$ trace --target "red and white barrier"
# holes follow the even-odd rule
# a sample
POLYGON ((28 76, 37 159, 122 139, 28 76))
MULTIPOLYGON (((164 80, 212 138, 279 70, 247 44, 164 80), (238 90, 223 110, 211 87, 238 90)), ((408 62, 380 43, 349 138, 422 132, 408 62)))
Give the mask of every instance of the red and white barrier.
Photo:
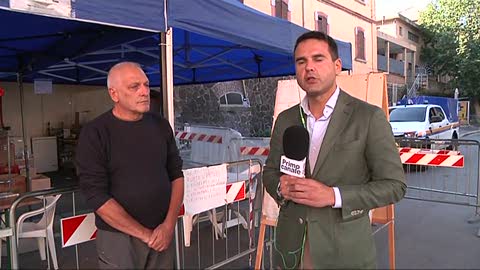
POLYGON ((227 184, 226 189, 226 204, 230 203, 243 200, 246 199, 246 188, 245 181, 240 181, 242 182, 231 183, 233 184, 227 184))
POLYGON ((400 153, 400 158, 403 164, 419 165, 434 166, 449 167, 464 168, 464 155, 455 155, 437 154, 423 153, 417 152, 419 153, 400 153))
POLYGON ((271 150, 267 147, 252 147, 242 146, 244 147, 240 147, 240 151, 241 155, 253 155, 268 156, 269 154, 269 150, 271 150))
POLYGON ((399 152, 402 153, 417 153, 421 152, 427 154, 435 154, 454 155, 459 155, 461 154, 460 151, 448 150, 438 150, 422 149, 418 148, 402 147, 403 148, 398 148, 399 152))
POLYGON ((95 217, 94 213, 85 214, 61 219, 61 229, 62 243, 62 247, 66 247, 74 245, 92 240, 96 238, 97 229, 95 225, 95 217))
POLYGON ((221 144, 222 142, 222 137, 217 135, 212 135, 195 133, 185 132, 175 131, 175 137, 178 139, 193 141, 199 141, 204 142, 217 143, 221 144))

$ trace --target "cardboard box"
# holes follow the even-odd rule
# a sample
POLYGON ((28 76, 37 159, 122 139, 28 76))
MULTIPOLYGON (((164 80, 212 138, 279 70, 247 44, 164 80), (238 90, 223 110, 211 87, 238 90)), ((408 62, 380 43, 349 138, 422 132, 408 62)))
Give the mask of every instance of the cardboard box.
MULTIPOLYGON (((25 161, 24 159, 16 159, 15 162, 15 164, 19 166, 20 172, 21 175, 26 176, 26 172, 25 161)), ((33 159, 32 157, 28 159, 29 169, 29 174, 31 178, 35 177, 37 175, 35 167, 34 166, 33 159)))
POLYGON ((20 175, 16 174, 16 175, 12 174, 10 178, 8 174, 4 174, 0 175, 0 192, 10 192, 10 191, 14 193, 22 193, 26 192, 26 187, 25 176, 20 175), (10 189, 10 185, 8 181, 10 179, 11 181, 11 191, 10 189))
MULTIPOLYGON (((25 159, 21 158, 22 159, 15 159, 14 165, 15 164, 17 164, 20 168, 24 168, 25 166, 25 159)), ((33 167, 34 165, 34 159, 32 155, 28 160, 29 166, 29 167, 33 167)))
POLYGON ((40 190, 47 189, 51 188, 51 183, 50 178, 44 175, 40 174, 39 174, 34 177, 31 178, 31 191, 35 191, 40 190))
MULTIPOLYGON (((29 174, 30 178, 33 178, 37 176, 36 170, 35 167, 30 167, 29 170, 29 174)), ((22 176, 26 176, 26 168, 22 168, 21 170, 20 168, 20 173, 22 176)))

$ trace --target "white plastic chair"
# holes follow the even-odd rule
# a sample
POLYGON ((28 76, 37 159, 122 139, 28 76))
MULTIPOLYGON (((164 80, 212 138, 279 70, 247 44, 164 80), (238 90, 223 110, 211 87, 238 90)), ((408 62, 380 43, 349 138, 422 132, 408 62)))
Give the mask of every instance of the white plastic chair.
MULTIPOLYGON (((61 195, 49 196, 45 197, 45 206, 33 211, 22 214, 18 219, 16 232, 17 236, 17 244, 19 238, 37 238, 39 252, 42 260, 46 260, 45 247, 45 239, 47 240, 49 252, 52 259, 54 269, 58 269, 58 264, 56 254, 55 244, 53 231, 53 227, 56 205, 56 203, 61 196, 61 195), (42 218, 37 222, 25 222, 26 219, 36 216, 43 214, 42 218)), ((43 197, 39 198, 43 200, 43 197)))

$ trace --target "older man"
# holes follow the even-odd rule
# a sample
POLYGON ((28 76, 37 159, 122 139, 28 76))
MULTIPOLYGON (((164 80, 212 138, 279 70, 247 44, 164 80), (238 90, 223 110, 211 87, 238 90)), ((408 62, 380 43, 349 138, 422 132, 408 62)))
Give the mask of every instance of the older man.
POLYGON ((99 265, 101 269, 173 269, 174 250, 172 240, 178 212, 182 202, 184 185, 181 160, 175 141, 173 132, 168 122, 159 115, 149 112, 150 104, 150 92, 148 79, 138 64, 130 62, 122 62, 112 67, 108 75, 108 92, 114 104, 113 109, 106 112, 82 128, 77 149, 76 160, 81 189, 86 198, 88 205, 95 210, 98 231, 96 240, 99 265))

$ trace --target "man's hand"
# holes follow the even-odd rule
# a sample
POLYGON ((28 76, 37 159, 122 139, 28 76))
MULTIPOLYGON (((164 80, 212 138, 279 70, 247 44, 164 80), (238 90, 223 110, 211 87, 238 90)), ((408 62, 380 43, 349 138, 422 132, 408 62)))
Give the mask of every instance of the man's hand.
POLYGON ((155 229, 151 235, 150 238, 147 243, 149 247, 159 252, 166 250, 169 246, 171 242, 173 235, 173 233, 175 226, 170 226, 165 223, 163 223, 158 226, 155 229))
POLYGON ((335 203, 335 195, 332 187, 327 186, 320 182, 312 179, 306 178, 300 178, 288 175, 282 175, 280 178, 280 191, 283 197, 287 200, 291 200, 297 203, 307 205, 313 207, 319 207, 333 206, 335 203))
POLYGON ((114 228, 124 233, 132 236, 139 239, 144 242, 148 244, 152 234, 152 230, 145 227, 133 218, 115 199, 111 198, 100 207, 96 212, 105 222, 114 228))

